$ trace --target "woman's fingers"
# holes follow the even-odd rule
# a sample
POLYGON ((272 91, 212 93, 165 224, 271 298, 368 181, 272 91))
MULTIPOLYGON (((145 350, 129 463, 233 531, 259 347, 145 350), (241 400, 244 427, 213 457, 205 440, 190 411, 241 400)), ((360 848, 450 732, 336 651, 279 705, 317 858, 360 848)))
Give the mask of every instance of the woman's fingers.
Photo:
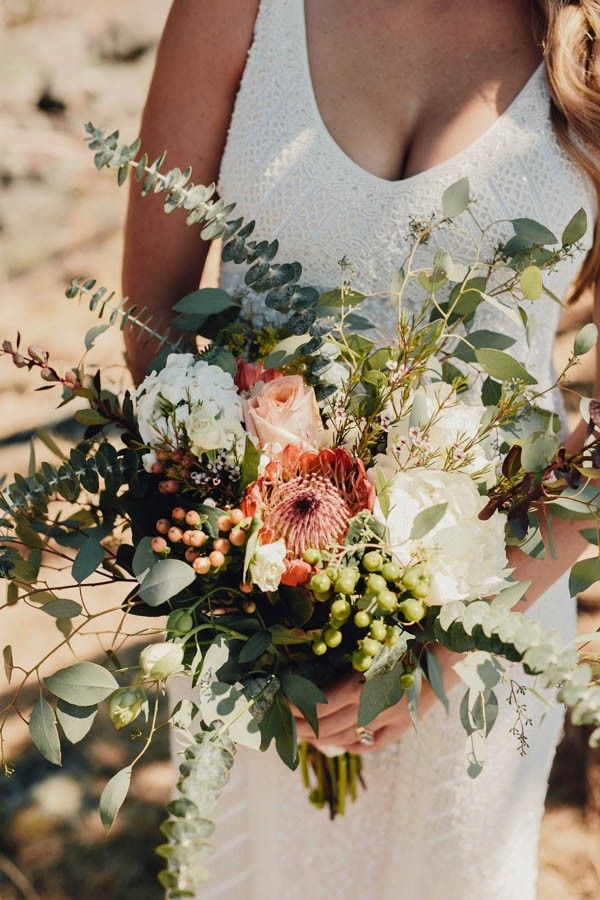
MULTIPOLYGON (((319 716, 319 739, 323 740, 328 739, 332 734, 336 734, 356 727, 357 721, 358 707, 354 704, 350 704, 325 717, 319 716)), ((314 736, 312 729, 303 717, 296 717, 296 724, 298 736, 302 739, 309 740, 314 736)))

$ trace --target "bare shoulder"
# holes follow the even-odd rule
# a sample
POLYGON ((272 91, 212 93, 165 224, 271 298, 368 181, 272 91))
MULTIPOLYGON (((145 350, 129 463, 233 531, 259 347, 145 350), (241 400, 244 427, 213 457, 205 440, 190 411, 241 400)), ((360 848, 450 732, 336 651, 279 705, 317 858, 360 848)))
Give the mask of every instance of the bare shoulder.
POLYGON ((179 164, 178 156, 206 146, 206 134, 213 134, 209 144, 218 144, 227 128, 234 100, 244 68, 251 41, 260 0, 174 0, 159 45, 155 69, 143 116, 142 131, 145 145, 158 152, 168 133, 171 162, 179 164))

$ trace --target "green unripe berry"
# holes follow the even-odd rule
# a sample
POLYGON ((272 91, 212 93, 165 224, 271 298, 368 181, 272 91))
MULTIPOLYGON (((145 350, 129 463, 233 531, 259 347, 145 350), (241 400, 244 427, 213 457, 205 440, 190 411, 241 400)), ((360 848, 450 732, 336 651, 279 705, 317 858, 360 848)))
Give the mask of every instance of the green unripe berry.
POLYGON ((393 626, 388 626, 386 629, 386 635, 385 642, 386 646, 391 647, 395 646, 398 642, 400 637, 399 632, 397 628, 393 626))
POLYGON ((370 626, 372 621, 372 617, 370 613, 366 610, 360 610, 356 612, 353 620, 356 627, 361 628, 366 628, 370 626))
POLYGON ((363 567, 369 572, 376 572, 380 570, 383 564, 383 558, 378 551, 369 551, 363 556, 362 563, 363 567))
POLYGON ((404 617, 408 622, 418 622, 422 620, 426 613, 426 606, 422 601, 413 597, 409 597, 401 602, 399 606, 400 611, 404 617))
POLYGON ((384 622, 380 619, 375 619, 372 623, 370 627, 370 633, 371 637, 380 642, 385 640, 387 636, 388 629, 384 622))
POLYGON ((412 594, 418 599, 423 600, 429 595, 430 588, 430 584, 429 579, 423 579, 420 584, 416 585, 412 590, 412 594))
POLYGON ((331 589, 331 580, 326 573, 315 573, 310 580, 310 587, 313 592, 320 594, 325 594, 331 589))
POLYGON ((303 556, 303 560, 310 565, 314 566, 321 562, 321 554, 318 549, 313 548, 309 548, 304 551, 303 556))
POLYGON ((400 567, 396 564, 392 562, 386 562, 383 566, 381 573, 384 578, 389 582, 395 583, 401 576, 401 571, 400 567))
POLYGON ((315 640, 312 645, 312 650, 315 655, 319 656, 324 655, 327 651, 327 647, 326 643, 322 640, 315 640))
POLYGON ((377 607, 383 612, 390 613, 396 610, 398 606, 398 602, 397 595, 387 589, 380 592, 377 597, 377 607))
POLYGON ((332 582, 336 579, 338 573, 336 568, 329 566, 325 568, 324 573, 325 574, 329 577, 332 582))
POLYGON ((371 657, 377 656, 381 650, 381 644, 376 640, 370 637, 366 637, 360 641, 360 645, 362 650, 371 657))
POLYGON ((352 665, 355 670, 359 672, 364 672, 369 669, 373 661, 372 657, 360 650, 355 650, 352 655, 352 665))
POLYGON ((314 591, 313 590, 313 594, 315 601, 320 602, 328 602, 331 598, 331 592, 329 591, 322 593, 314 591))
POLYGON ((336 648, 341 644, 343 636, 341 631, 339 629, 328 627, 323 632, 323 639, 327 646, 331 648, 336 648))
POLYGON ((415 678, 413 673, 406 672, 401 675, 399 680, 400 686, 403 690, 408 690, 413 686, 415 678))
POLYGON ((429 577, 425 566, 421 563, 406 570, 402 576, 402 583, 406 589, 414 593, 415 589, 422 589, 425 585, 429 586, 429 577))
POLYGON ((335 583, 335 591, 344 594, 349 595, 354 593, 356 587, 357 577, 355 572, 351 570, 343 570, 339 573, 335 583))
POLYGON ((377 574, 371 574, 367 580, 367 589, 371 592, 377 594, 387 589, 387 582, 381 575, 377 574))
POLYGON ((331 613, 334 618, 344 621, 348 619, 351 613, 351 607, 347 600, 343 599, 336 599, 331 606, 331 613))
POLYGON ((167 627, 168 631, 180 635, 188 633, 194 626, 194 620, 191 614, 186 610, 175 610, 168 616, 167 627))

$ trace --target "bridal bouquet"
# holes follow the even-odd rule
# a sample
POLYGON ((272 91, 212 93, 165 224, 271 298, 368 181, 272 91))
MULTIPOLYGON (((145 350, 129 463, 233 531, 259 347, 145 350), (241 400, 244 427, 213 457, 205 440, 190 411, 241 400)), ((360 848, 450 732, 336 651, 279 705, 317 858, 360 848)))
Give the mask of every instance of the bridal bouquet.
MULTIPOLYGON (((169 678, 190 678, 195 699, 180 701, 166 717, 188 739, 180 771, 180 797, 171 803, 164 831, 162 882, 172 897, 192 896, 205 871, 214 808, 239 744, 265 751, 273 741, 284 763, 300 768, 313 803, 341 814, 361 779, 360 757, 331 749, 330 757, 297 740, 290 703, 298 707, 318 736, 317 708, 329 683, 353 672, 363 680, 356 733, 365 744, 373 739, 368 727, 387 706, 406 701, 416 725, 423 677, 448 707, 435 648, 446 647, 460 655, 455 668, 466 687, 461 710, 469 775, 478 776, 500 701, 494 689, 504 680, 521 693, 533 683, 553 701, 570 705, 575 723, 596 725, 591 740, 600 744, 600 687, 572 644, 515 609, 529 586, 511 579, 506 545, 543 557, 540 522, 551 532, 553 516, 588 519, 584 533, 594 545, 599 541, 600 401, 581 400, 589 435, 582 451, 568 456, 561 445, 558 417, 547 409, 549 387, 544 387, 510 352, 514 338, 477 327, 477 309, 488 305, 526 333, 527 311, 546 292, 542 272, 568 256, 587 228, 582 210, 566 226, 560 241, 538 222, 519 218, 488 253, 488 225, 470 259, 453 259, 443 243, 474 207, 466 178, 448 188, 442 199, 442 215, 410 224, 405 261, 383 301, 397 309, 396 338, 382 346, 374 336, 366 297, 354 288, 350 264, 341 260, 341 287, 323 293, 302 283, 299 263, 276 263, 277 241, 252 241, 253 224, 230 218, 233 208, 214 198, 214 188, 190 184, 190 172, 161 172, 162 164, 88 125, 97 167, 116 167, 122 184, 131 170, 146 194, 163 192, 166 212, 184 207, 189 224, 202 223, 203 239, 223 238, 223 258, 245 266, 245 289, 234 295, 215 289, 200 289, 177 302, 175 325, 186 339, 159 333, 143 312, 124 305, 93 281, 73 281, 66 296, 85 298, 96 315, 159 341, 163 349, 135 394, 115 392, 81 364, 61 375, 45 350, 6 340, 2 348, 17 366, 38 369, 46 387, 58 386, 64 403, 80 401, 74 418, 86 431, 67 458, 48 436, 44 441, 62 457, 57 467, 45 462, 4 488, 1 572, 8 581, 8 605, 22 603, 55 619, 63 640, 74 650, 77 635, 106 611, 90 613, 82 597, 98 583, 123 584, 122 615, 165 617, 138 632, 136 665, 126 666, 119 655, 126 638, 120 624, 102 662, 76 662, 44 678, 39 699, 28 717, 32 740, 45 758, 60 764, 59 727, 70 742, 85 738, 103 701, 116 728, 134 728, 143 748, 107 785, 99 805, 108 829, 126 795, 132 770, 160 726, 159 701, 169 678), (71 583, 55 589, 49 563, 70 574, 71 583), (432 245, 428 267, 416 266, 417 250, 432 245), (270 314, 256 321, 257 303, 270 314)), ((7 677, 19 680, 3 718, 19 706, 22 687, 40 668, 26 672, 17 663, 18 643, 3 648, 7 677)), ((573 594, 600 579, 599 557, 575 564, 569 585, 573 594)), ((579 331, 567 369, 596 342, 596 329, 591 324, 579 331)), ((107 324, 93 327, 85 339, 88 348, 107 324)), ((518 748, 525 753, 528 737, 520 726, 518 748)))

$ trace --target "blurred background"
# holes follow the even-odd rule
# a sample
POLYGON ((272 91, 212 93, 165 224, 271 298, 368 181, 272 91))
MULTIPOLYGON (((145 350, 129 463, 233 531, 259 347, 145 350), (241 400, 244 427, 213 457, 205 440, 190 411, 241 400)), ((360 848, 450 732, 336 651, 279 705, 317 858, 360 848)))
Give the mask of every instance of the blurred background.
MULTIPOLYGON (((75 275, 87 275, 118 289, 125 193, 108 173, 97 174, 83 139, 83 124, 89 120, 110 131, 118 127, 127 141, 135 138, 157 44, 171 0, 101 0, 83 5, 61 0, 2 0, 0 7, 0 277, 1 339, 13 339, 20 328, 25 345, 36 344, 50 350, 53 365, 68 365, 79 360, 85 332, 96 322, 87 310, 64 298, 64 287, 75 275)), ((165 731, 135 775, 131 794, 109 838, 104 838, 96 803, 105 781, 134 755, 130 737, 99 718, 83 749, 76 745, 65 748, 62 769, 53 768, 31 749, 24 724, 15 716, 5 733, 16 771, 9 779, 0 775, 0 900, 125 900, 152 900, 163 896, 154 879, 161 863, 153 853, 172 779, 165 731)), ((551 775, 540 849, 540 900, 592 900, 600 897, 600 752, 587 749, 585 731, 568 727, 551 775)), ((32 439, 41 458, 49 453, 35 436, 36 427, 51 430, 63 448, 77 438, 49 392, 34 393, 38 380, 0 358, 0 472, 26 472, 32 439)), ((51 619, 18 605, 3 611, 0 643, 19 643, 18 664, 32 665, 61 639, 51 619)), ((569 356, 573 330, 590 318, 591 301, 588 297, 566 311, 557 346, 557 364, 569 356)), ((99 339, 88 361, 128 378, 116 367, 122 360, 119 332, 109 331, 99 339)), ((600 627, 600 590, 580 598, 580 628, 585 633, 600 627)), ((593 360, 585 358, 572 377, 584 390, 593 377, 593 360)), ((101 650, 92 636, 82 646, 91 660, 101 650)), ((9 686, 0 672, 0 709, 9 697, 9 686)), ((97 603, 119 601, 104 595, 97 603)), ((72 659, 67 649, 62 664, 72 659)))

